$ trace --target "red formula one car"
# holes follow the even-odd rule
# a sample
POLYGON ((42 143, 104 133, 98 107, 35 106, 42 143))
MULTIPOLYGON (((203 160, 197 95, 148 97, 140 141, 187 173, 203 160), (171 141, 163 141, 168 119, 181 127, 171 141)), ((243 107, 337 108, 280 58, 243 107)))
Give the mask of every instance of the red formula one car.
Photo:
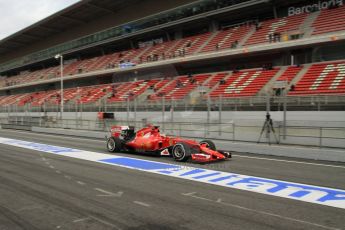
POLYGON ((127 152, 146 153, 164 156, 172 156, 177 161, 186 161, 189 159, 199 162, 209 162, 223 160, 231 157, 231 152, 216 150, 215 144, 209 140, 204 140, 199 143, 193 140, 190 140, 177 137, 170 137, 160 133, 159 127, 150 125, 135 132, 134 127, 130 126, 111 126, 111 136, 107 140, 107 148, 109 152, 127 152))

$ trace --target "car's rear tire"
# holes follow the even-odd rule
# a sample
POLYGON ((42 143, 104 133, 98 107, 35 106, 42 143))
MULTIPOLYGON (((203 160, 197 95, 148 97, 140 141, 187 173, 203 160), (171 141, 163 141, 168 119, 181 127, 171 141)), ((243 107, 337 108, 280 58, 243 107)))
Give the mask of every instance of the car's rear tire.
POLYGON ((211 149, 212 150, 216 151, 216 147, 213 141, 209 140, 203 140, 199 142, 200 146, 201 144, 205 144, 207 148, 211 149))
POLYGON ((108 151, 111 152, 121 151, 122 149, 122 144, 121 140, 117 139, 119 138, 109 137, 111 138, 108 138, 106 146, 108 151))
POLYGON ((179 143, 175 144, 172 150, 172 155, 175 160, 179 162, 183 162, 187 161, 190 157, 191 156, 191 152, 190 148, 187 144, 183 143, 179 143))

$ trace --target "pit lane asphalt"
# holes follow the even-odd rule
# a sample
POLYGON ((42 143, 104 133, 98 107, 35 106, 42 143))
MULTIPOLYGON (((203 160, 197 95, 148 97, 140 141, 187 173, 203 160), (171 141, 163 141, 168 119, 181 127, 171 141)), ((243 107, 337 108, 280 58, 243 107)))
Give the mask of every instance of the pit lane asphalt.
MULTIPOLYGON (((118 167, 44 153, 0 144, 0 229, 140 229, 265 229, 345 229, 344 221, 345 211, 341 209, 276 197, 185 180, 118 167)), ((195 167, 224 171, 314 185, 345 189, 345 165, 326 162, 314 162, 326 165, 303 164, 284 161, 276 161, 235 156, 232 160, 209 165, 185 164, 195 167)), ((104 141, 9 130, 0 130, 0 136, 16 139, 106 153, 104 141)), ((121 155, 163 162, 175 163, 173 159, 115 153, 121 155)))

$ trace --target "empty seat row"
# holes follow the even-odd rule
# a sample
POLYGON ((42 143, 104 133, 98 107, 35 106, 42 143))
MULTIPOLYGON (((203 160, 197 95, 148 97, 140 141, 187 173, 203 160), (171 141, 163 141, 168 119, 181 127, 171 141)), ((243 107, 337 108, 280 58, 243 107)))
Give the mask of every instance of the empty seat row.
POLYGON ((329 63, 313 64, 310 68, 295 85, 294 90, 289 93, 289 95, 298 95, 321 94, 332 94, 345 93, 345 62, 335 62, 333 63, 329 63))
POLYGON ((319 16, 318 17, 311 26, 314 28, 313 33, 313 35, 315 35, 332 32, 338 31, 345 30, 345 7, 344 5, 336 8, 330 9, 326 9, 321 11, 319 16))
POLYGON ((250 70, 240 71, 229 76, 226 81, 220 84, 216 87, 213 90, 209 95, 212 97, 232 97, 249 96, 253 96, 257 94, 261 90, 264 85, 266 85, 277 72, 279 69, 277 68, 272 70, 250 70))

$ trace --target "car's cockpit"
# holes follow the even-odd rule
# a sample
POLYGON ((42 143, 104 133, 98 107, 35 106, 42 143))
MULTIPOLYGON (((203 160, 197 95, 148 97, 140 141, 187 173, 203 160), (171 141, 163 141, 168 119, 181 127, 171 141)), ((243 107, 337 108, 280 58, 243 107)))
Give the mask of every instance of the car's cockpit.
POLYGON ((136 135, 135 131, 135 127, 133 126, 128 126, 128 128, 124 129, 121 130, 120 139, 124 140, 125 141, 129 141, 134 139, 136 135))

